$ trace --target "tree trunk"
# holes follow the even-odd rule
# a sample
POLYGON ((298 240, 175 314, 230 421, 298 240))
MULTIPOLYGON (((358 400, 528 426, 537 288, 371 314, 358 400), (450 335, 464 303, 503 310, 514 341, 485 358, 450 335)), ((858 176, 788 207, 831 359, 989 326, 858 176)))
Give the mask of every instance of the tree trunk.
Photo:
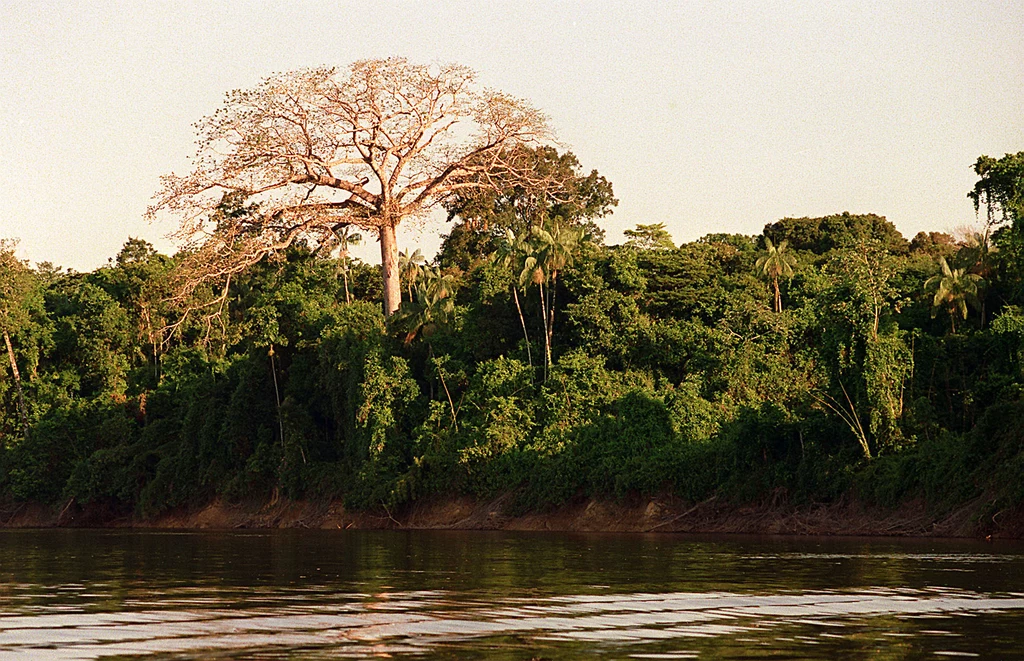
POLYGON ((285 438, 283 426, 283 421, 281 415, 281 403, 275 364, 273 345, 271 345, 268 352, 275 392, 275 401, 281 441, 283 449, 285 442, 285 438))
POLYGON ((339 256, 343 278, 345 297, 346 303, 351 303, 351 299, 348 278, 348 259, 347 250, 343 250, 339 256))
POLYGON ((550 339, 547 332, 547 309, 543 283, 539 283, 538 287, 541 305, 542 317, 542 323, 545 342, 544 378, 544 381, 547 381, 551 358, 550 339))
POLYGON ((532 356, 530 347, 530 343, 524 317, 518 297, 515 285, 513 285, 512 290, 514 299, 524 333, 524 337, 526 344, 526 348, 529 366, 532 368, 532 356))
POLYGON ((553 341, 553 331, 555 315, 555 307, 557 291, 557 271, 553 271, 549 288, 549 294, 548 317, 546 328, 547 335, 548 357, 549 365, 551 361, 551 349, 553 341))
MULTIPOLYGON (((456 431, 458 430, 457 423, 457 413, 449 390, 446 384, 443 373, 443 368, 440 362, 433 358, 432 346, 428 341, 428 353, 430 357, 430 360, 434 365, 437 372, 446 395, 449 402, 452 419, 452 425, 456 431)), ((433 399, 433 393, 431 393, 431 399, 433 399)))
POLYGON ((145 320, 147 332, 153 353, 154 378, 159 382, 159 363, 158 346, 156 338, 156 334, 153 327, 151 317, 148 306, 142 303, 141 310, 141 317, 145 320))
POLYGON ((778 279, 777 277, 773 279, 774 294, 775 300, 775 313, 781 313, 782 309, 781 296, 778 279))
POLYGON ((4 329, 3 334, 11 366, 12 374, 15 382, 18 395, 19 408, 19 412, 25 438, 28 434, 28 423, 27 410, 24 398, 19 370, 16 363, 16 359, 11 341, 8 332, 4 329))
MULTIPOLYGON (((268 354, 269 355, 275 393, 275 400, 277 411, 277 416, 282 447, 282 453, 286 451, 285 444, 286 444, 281 409, 281 401, 274 357, 273 345, 271 345, 268 354)), ((303 448, 300 443, 299 448, 303 464, 307 463, 303 448)))
POLYGON ((383 309, 386 317, 390 317, 399 309, 401 302, 401 289, 396 229, 394 225, 387 223, 379 228, 379 237, 381 248, 382 266, 384 289, 383 309))

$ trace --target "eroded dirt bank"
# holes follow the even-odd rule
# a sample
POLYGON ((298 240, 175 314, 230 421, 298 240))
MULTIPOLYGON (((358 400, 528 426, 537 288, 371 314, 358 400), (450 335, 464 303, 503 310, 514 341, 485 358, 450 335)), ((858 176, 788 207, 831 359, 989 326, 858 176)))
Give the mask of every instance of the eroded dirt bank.
POLYGON ((582 498, 550 511, 524 514, 510 514, 509 497, 484 502, 466 498, 420 501, 401 511, 357 512, 347 511, 340 501, 326 502, 288 501, 276 497, 264 502, 227 503, 218 499, 199 509, 174 511, 149 520, 123 515, 95 503, 83 507, 72 501, 60 509, 31 504, 4 507, 0 514, 0 527, 101 527, 197 529, 266 528, 379 529, 453 529, 606 532, 664 532, 833 535, 1024 538, 1024 508, 999 511, 984 497, 966 504, 959 509, 936 517, 920 502, 910 502, 894 510, 872 509, 849 499, 826 505, 792 506, 778 500, 743 506, 714 499, 694 504, 667 497, 644 499, 623 503, 582 498))

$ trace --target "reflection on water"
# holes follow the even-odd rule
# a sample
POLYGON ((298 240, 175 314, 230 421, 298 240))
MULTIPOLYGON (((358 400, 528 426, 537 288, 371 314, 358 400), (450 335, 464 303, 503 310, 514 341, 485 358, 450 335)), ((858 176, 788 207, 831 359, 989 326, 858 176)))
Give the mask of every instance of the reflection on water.
POLYGON ((809 659, 1024 658, 1024 547, 931 541, 758 539, 548 534, 306 531, 210 534, 106 531, 1 531, 0 536, 0 659, 316 659, 367 658, 568 659, 586 656, 614 659, 685 659, 794 658, 809 659))

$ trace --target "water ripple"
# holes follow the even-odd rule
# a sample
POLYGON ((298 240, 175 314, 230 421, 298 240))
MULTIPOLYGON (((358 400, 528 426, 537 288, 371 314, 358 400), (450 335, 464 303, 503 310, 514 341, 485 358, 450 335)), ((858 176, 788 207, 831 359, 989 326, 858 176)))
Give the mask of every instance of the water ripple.
MULTIPOLYGON (((262 659, 300 649, 310 659, 329 652, 332 658, 357 658, 382 654, 415 655, 460 641, 515 636, 539 643, 568 641, 597 645, 635 645, 659 641, 751 636, 750 640, 762 640, 768 627, 777 630, 775 640, 792 645, 815 645, 846 633, 850 623, 879 618, 948 617, 1023 610, 1023 594, 995 595, 959 590, 905 590, 879 588, 854 591, 758 595, 726 592, 574 595, 541 598, 513 597, 496 604, 492 597, 476 599, 441 591, 337 594, 325 601, 323 594, 259 595, 288 603, 251 608, 234 608, 219 598, 180 596, 158 608, 121 612, 48 612, 0 615, 0 661, 46 658, 61 661, 97 659, 104 656, 161 654, 179 658, 200 658, 216 650, 259 651, 262 659)), ((632 658, 695 658, 693 650, 653 651, 634 650, 632 658)), ((933 628, 917 631, 921 635, 949 635, 948 631, 933 628)), ((938 650, 948 654, 970 654, 964 651, 938 650)))

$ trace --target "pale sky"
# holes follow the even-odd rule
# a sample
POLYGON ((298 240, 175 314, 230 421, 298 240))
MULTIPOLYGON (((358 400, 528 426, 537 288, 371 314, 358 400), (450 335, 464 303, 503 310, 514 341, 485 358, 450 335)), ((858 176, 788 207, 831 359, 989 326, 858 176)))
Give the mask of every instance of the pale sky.
MULTIPOLYGON (((756 233, 780 217, 872 212, 888 217, 908 238, 921 229, 944 230, 975 221, 967 194, 976 179, 970 168, 977 157, 1024 150, 1024 2, 834 2, 506 2, 322 1, 64 2, 0 2, 0 237, 21 238, 20 256, 86 271, 105 263, 131 235, 173 252, 168 225, 147 225, 141 217, 163 173, 187 171, 186 157, 194 152, 192 123, 218 109, 227 90, 251 86, 270 73, 317 65, 346 65, 357 59, 402 55, 416 62, 457 62, 475 68, 485 84, 527 99, 548 114, 561 142, 575 152, 586 170, 596 169, 613 183, 620 205, 606 224, 610 244, 636 223, 665 223, 678 243, 712 232, 756 233)), ((399 246, 434 253, 444 222, 402 235, 399 246)), ((373 241, 361 255, 379 262, 373 241)))

